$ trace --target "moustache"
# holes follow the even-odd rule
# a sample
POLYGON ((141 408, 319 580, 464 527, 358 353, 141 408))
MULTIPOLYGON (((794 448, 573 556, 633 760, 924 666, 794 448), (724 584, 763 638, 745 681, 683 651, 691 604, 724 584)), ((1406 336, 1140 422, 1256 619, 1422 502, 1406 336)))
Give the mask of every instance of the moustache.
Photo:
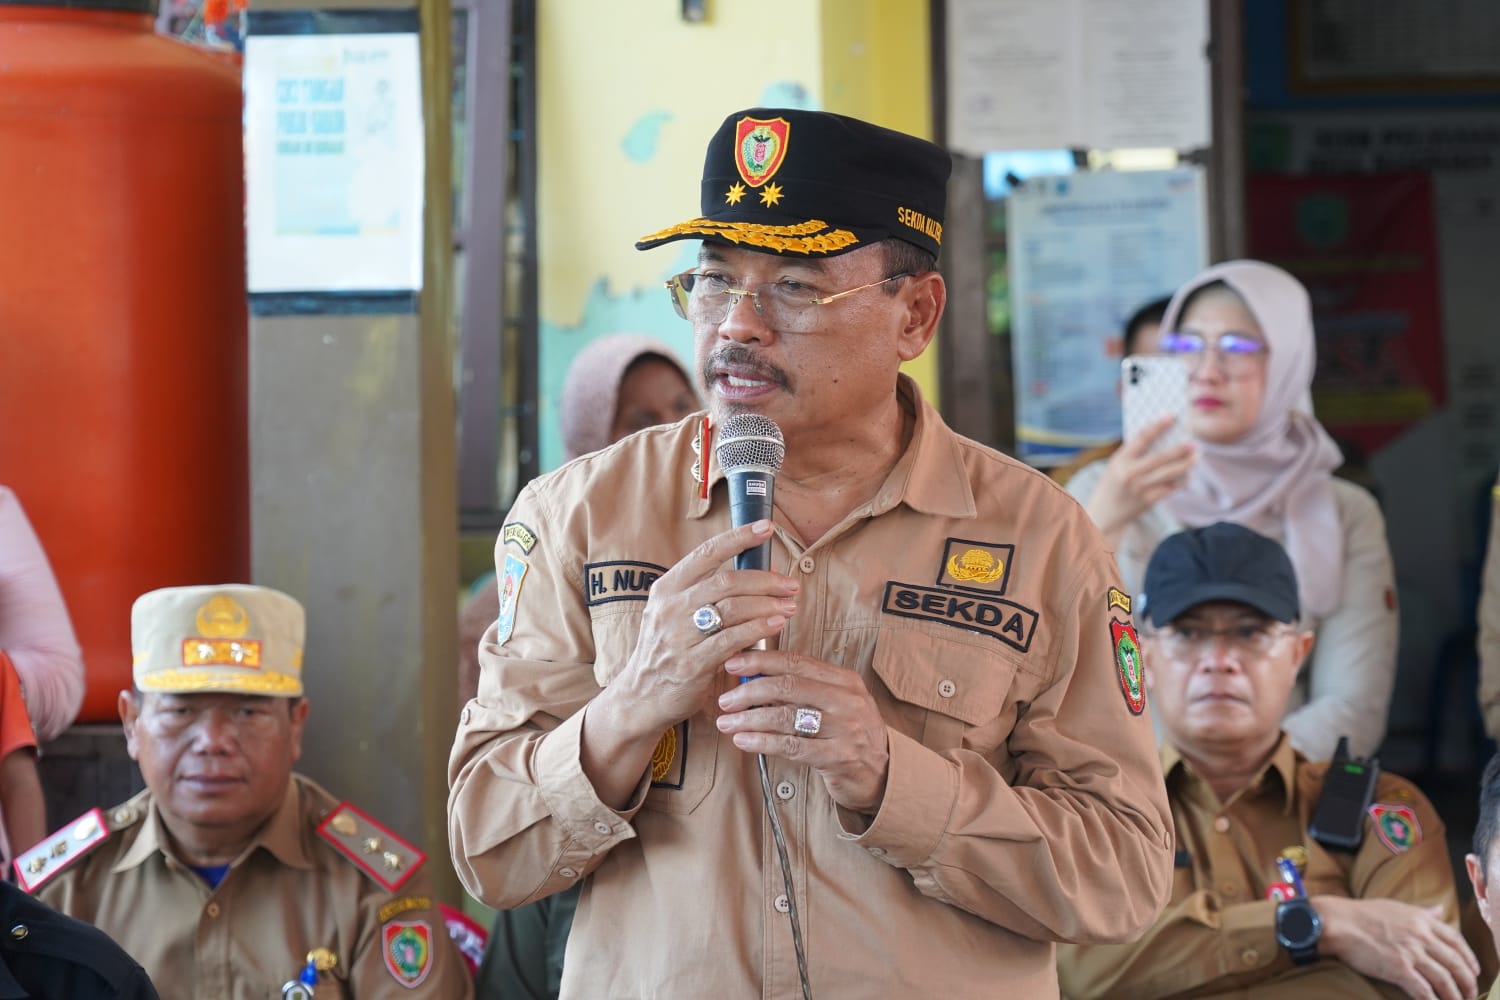
POLYGON ((761 359, 750 349, 742 345, 729 345, 716 351, 703 362, 700 372, 703 385, 711 388, 716 370, 722 368, 734 368, 737 374, 749 374, 758 379, 771 382, 782 388, 789 388, 790 379, 783 370, 761 359))

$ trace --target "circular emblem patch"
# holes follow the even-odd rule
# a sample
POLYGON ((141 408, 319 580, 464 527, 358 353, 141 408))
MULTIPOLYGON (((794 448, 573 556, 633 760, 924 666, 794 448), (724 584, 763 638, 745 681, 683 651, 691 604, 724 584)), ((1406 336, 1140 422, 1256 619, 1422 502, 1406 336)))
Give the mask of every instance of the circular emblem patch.
POLYGON ((1115 619, 1110 621, 1110 626, 1119 678, 1127 706, 1132 714, 1140 716, 1145 706, 1144 673, 1143 663, 1136 633, 1132 625, 1115 619))

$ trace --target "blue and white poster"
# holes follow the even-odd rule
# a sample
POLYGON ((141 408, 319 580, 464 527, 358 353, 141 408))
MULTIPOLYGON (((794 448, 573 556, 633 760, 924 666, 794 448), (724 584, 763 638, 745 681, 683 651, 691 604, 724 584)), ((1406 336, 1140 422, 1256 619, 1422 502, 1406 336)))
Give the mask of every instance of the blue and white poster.
POLYGON ((1194 166, 1165 170, 1096 172, 1032 178, 1008 196, 1007 244, 1010 269, 1017 450, 1021 458, 1039 467, 1063 463, 1079 451, 1120 437, 1120 404, 1117 385, 1124 323, 1141 304, 1172 292, 1207 264, 1202 172, 1194 166))

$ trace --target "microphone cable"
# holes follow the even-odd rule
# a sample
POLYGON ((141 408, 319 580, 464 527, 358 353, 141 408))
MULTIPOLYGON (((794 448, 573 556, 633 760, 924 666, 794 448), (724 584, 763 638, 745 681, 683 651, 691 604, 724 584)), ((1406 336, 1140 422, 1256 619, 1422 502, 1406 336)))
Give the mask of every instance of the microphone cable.
POLYGON ((788 912, 803 1000, 811 1000, 812 997, 800 924, 795 890, 784 832, 771 787, 766 756, 762 753, 757 755, 763 802, 770 822, 788 904, 788 912))

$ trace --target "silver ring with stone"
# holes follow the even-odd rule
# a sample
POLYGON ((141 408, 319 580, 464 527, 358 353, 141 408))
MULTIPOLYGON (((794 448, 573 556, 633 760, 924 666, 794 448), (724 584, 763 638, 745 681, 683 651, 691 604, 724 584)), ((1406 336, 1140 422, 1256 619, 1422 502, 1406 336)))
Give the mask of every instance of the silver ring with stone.
POLYGON ((713 604, 705 604, 694 611, 692 617, 693 626, 701 633, 705 635, 713 634, 721 628, 723 621, 721 614, 713 604))
POLYGON ((820 732, 822 720, 822 712, 816 708, 806 707, 797 707, 795 710, 793 728, 798 735, 811 737, 816 735, 820 732))

